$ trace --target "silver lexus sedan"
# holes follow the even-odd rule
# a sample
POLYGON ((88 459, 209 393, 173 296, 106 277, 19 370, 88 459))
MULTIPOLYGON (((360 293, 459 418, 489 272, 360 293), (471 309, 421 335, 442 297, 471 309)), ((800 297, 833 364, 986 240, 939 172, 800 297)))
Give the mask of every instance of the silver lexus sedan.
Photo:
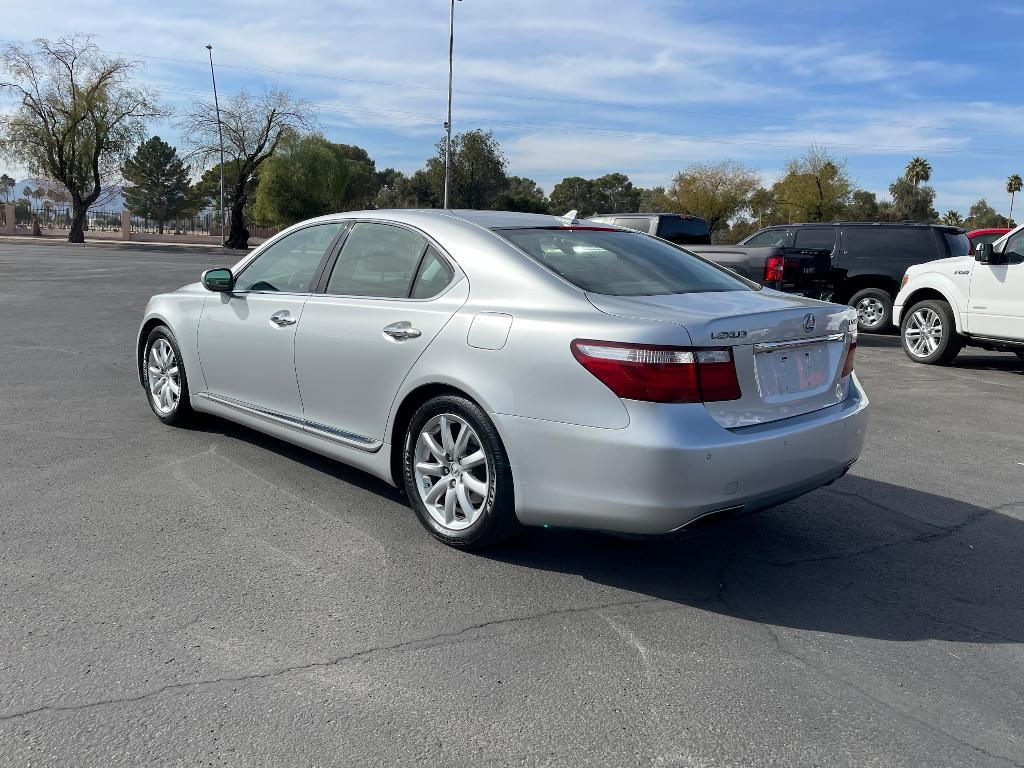
POLYGON ((138 337, 139 374, 152 410, 165 424, 180 424, 198 412, 221 416, 351 465, 404 489, 425 529, 447 545, 472 549, 494 543, 523 525, 575 527, 641 534, 673 533, 703 517, 771 507, 838 479, 856 462, 864 440, 868 401, 853 371, 856 342, 855 310, 762 288, 656 237, 566 217, 487 211, 377 210, 325 216, 288 228, 230 268, 207 270, 200 282, 150 299, 138 337))

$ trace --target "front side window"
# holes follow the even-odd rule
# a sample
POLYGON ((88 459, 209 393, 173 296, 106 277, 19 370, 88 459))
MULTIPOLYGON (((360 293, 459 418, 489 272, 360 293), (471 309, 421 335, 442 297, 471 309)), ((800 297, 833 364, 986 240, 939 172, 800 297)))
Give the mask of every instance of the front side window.
POLYGON ((236 279, 234 291, 304 293, 311 292, 318 277, 322 261, 328 248, 342 228, 343 223, 328 223, 303 228, 283 237, 271 245, 242 270, 236 279))
POLYGON ((1015 234, 1011 235, 1004 246, 1003 254, 1007 262, 1013 264, 1020 264, 1024 259, 1024 230, 1020 230, 1015 234))
POLYGON ((993 243, 997 240, 1002 237, 1002 233, 994 232, 992 233, 987 233, 975 236, 970 240, 975 250, 979 246, 986 243, 993 243))
POLYGON ((426 239, 416 233, 401 227, 385 224, 361 222, 355 224, 346 239, 328 282, 326 292, 334 295, 385 298, 405 298, 409 296, 413 281, 427 245, 426 239))
POLYGON ((657 239, 626 231, 574 229, 566 228, 499 229, 495 231, 535 260, 583 290, 600 294, 622 296, 656 295, 701 292, 754 290, 750 285, 727 271, 702 260, 682 249, 657 239))
POLYGON ((751 236, 741 243, 742 246, 750 246, 754 247, 761 246, 785 246, 789 235, 788 230, 782 229, 767 229, 751 236))

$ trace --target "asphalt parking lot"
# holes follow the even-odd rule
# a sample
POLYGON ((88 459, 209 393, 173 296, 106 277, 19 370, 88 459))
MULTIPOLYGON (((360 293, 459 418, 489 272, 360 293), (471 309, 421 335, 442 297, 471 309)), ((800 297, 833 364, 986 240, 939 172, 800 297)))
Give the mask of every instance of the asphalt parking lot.
POLYGON ((0 649, 0 766, 299 765, 1024 766, 1024 366, 1016 357, 967 350, 951 368, 910 364, 894 337, 862 337, 857 369, 874 405, 864 458, 843 481, 774 510, 725 523, 699 538, 677 541, 637 541, 576 532, 534 530, 512 545, 480 556, 456 552, 430 540, 395 489, 353 470, 229 423, 209 420, 190 430, 166 428, 151 415, 135 375, 132 344, 148 296, 196 280, 201 270, 225 262, 217 250, 0 244, 0 649))

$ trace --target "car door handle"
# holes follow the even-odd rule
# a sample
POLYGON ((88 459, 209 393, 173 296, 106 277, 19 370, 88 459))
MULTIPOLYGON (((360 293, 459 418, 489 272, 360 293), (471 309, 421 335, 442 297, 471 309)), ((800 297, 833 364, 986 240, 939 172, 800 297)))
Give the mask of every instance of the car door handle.
POLYGON ((278 327, 284 327, 293 325, 297 322, 297 318, 292 317, 287 309, 272 314, 269 321, 278 327))
POLYGON ((383 333, 387 336, 396 340, 405 340, 417 338, 421 336, 421 331, 413 327, 409 321, 402 321, 388 325, 383 329, 383 333))

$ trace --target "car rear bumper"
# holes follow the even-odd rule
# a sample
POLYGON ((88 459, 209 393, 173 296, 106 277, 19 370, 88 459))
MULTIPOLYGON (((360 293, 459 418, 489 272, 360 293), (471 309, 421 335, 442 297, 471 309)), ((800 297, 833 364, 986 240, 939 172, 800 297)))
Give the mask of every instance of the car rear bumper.
POLYGON ((701 518, 722 511, 747 512, 779 504, 840 478, 859 457, 867 428, 867 397, 854 376, 846 400, 828 408, 771 423, 729 430, 720 426, 702 405, 671 405, 626 401, 631 423, 624 429, 603 429, 497 414, 491 414, 507 446, 515 481, 517 515, 523 524, 576 527, 640 534, 660 534, 673 532, 701 518))

